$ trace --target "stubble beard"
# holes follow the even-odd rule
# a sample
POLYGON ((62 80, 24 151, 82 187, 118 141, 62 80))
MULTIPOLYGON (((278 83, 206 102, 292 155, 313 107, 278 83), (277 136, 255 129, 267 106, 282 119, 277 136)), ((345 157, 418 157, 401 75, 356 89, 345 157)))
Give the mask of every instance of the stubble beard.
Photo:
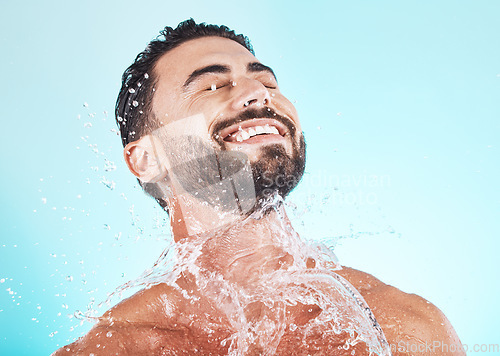
MULTIPOLYGON (((236 117, 224 122, 217 123, 214 128, 214 133, 220 132, 223 128, 233 124, 257 117, 264 118, 270 118, 281 122, 287 129, 288 133, 286 139, 291 141, 292 153, 287 152, 285 144, 281 143, 276 143, 263 146, 259 148, 258 159, 250 163, 253 177, 255 192, 255 198, 256 202, 253 211, 264 205, 278 195, 283 200, 297 185, 301 179, 305 170, 306 152, 306 145, 303 133, 297 131, 297 127, 290 119, 280 115, 270 108, 264 107, 260 109, 250 109, 236 117)), ((223 152, 229 150, 221 137, 216 136, 215 140, 223 152)))
POLYGON ((249 161, 244 151, 232 151, 220 137, 216 141, 218 148, 214 147, 197 136, 189 136, 178 138, 160 137, 171 162, 170 174, 180 183, 179 189, 193 196, 198 200, 213 206, 218 206, 221 211, 232 211, 235 205, 234 198, 240 212, 246 215, 268 205, 278 196, 283 200, 297 185, 301 179, 305 170, 306 143, 302 132, 298 132, 293 122, 289 119, 281 116, 266 108, 260 110, 249 110, 238 117, 220 124, 215 133, 232 124, 254 117, 265 117, 277 120, 287 127, 288 132, 285 139, 289 142, 268 144, 255 148, 257 159, 249 161), (231 194, 219 183, 228 179, 235 182, 238 190, 231 194))
POLYGON ((305 156, 306 146, 304 137, 301 132, 298 140, 293 140, 292 145, 293 149, 291 155, 287 153, 284 145, 280 144, 273 144, 262 148, 259 159, 251 164, 254 182, 257 206, 261 206, 278 196, 283 200, 299 183, 305 171, 305 156))

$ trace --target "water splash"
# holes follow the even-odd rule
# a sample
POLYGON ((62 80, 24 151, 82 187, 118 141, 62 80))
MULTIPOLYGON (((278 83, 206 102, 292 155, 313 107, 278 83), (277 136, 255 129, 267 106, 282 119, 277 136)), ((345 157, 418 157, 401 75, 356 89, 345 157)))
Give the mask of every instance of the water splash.
MULTIPOLYGON (((110 294, 106 301, 98 305, 97 309, 110 304, 114 298, 131 289, 151 287, 162 283, 172 287, 183 297, 184 303, 179 312, 186 306, 202 305, 207 301, 212 305, 218 306, 218 312, 228 321, 226 326, 230 333, 219 342, 227 354, 235 356, 256 353, 267 355, 282 354, 288 342, 307 345, 308 352, 319 352, 336 353, 340 348, 350 353, 364 350, 367 354, 390 355, 390 350, 381 329, 367 304, 351 284, 335 272, 341 268, 332 250, 320 242, 306 243, 291 228, 282 209, 283 202, 277 197, 267 203, 259 210, 242 219, 235 224, 201 235, 189 237, 168 245, 151 269, 146 271, 137 279, 126 283, 110 294), (242 247, 241 232, 258 230, 268 214, 275 214, 278 218, 270 228, 272 240, 261 244, 257 243, 246 250, 242 247), (258 259, 248 264, 247 273, 234 269, 237 273, 231 274, 231 268, 221 267, 224 262, 216 258, 208 260, 206 256, 230 256, 238 249, 240 250, 230 267, 242 260, 249 261, 256 256, 266 256, 265 265, 258 259), (232 252, 225 255, 226 249, 232 252)), ((85 318, 94 319, 97 314, 95 310, 86 312, 85 318)), ((214 334, 217 328, 208 324, 203 326, 214 334)), ((194 314, 186 316, 191 320, 198 317, 194 314)))

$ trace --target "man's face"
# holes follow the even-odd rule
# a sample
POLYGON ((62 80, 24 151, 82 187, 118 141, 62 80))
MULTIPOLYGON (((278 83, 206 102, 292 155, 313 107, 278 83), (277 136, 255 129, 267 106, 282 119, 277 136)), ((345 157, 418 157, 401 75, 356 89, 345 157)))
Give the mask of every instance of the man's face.
POLYGON ((170 51, 160 58, 155 67, 156 82, 152 110, 154 117, 164 125, 169 125, 177 121, 192 117, 200 117, 208 134, 210 145, 217 150, 235 152, 246 155, 252 167, 257 197, 276 189, 282 195, 286 195, 296 184, 303 174, 305 155, 305 146, 296 110, 292 104, 280 93, 274 74, 270 68, 262 64, 245 48, 233 40, 217 37, 205 37, 186 42, 170 51))

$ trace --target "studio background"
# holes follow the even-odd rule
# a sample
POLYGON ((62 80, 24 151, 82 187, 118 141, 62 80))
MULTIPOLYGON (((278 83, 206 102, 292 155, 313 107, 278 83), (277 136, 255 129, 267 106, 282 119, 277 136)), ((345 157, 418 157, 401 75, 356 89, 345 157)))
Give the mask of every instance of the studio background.
POLYGON ((1 77, 0 94, 2 131, 0 255, 0 355, 46 355, 85 333, 91 325, 74 316, 90 306, 101 313, 109 306, 96 307, 121 284, 136 278, 154 263, 169 240, 168 218, 139 188, 123 162, 121 145, 114 122, 114 105, 124 70, 165 25, 175 26, 186 18, 226 25, 250 37, 259 60, 275 69, 282 91, 297 107, 308 145, 307 173, 291 197, 288 209, 302 238, 319 239, 332 246, 341 263, 370 273, 408 293, 416 293, 431 301, 447 315, 465 345, 499 343, 499 294, 500 163, 500 89, 499 1, 333 1, 174 2, 170 1, 45 1, 4 2, 0 13, 1 77))

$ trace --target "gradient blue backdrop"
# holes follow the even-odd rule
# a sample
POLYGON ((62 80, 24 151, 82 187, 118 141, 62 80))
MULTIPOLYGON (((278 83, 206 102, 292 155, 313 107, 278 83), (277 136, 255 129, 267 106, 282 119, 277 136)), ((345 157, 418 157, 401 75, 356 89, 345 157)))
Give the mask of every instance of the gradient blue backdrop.
POLYGON ((113 110, 122 72, 165 24, 173 26, 187 18, 227 25, 250 36, 259 59, 275 69, 283 92, 296 103, 309 146, 306 178, 290 199, 298 207, 289 209, 303 238, 327 239, 342 263, 369 272, 404 291, 424 296, 445 312, 465 344, 500 343, 499 273, 500 181, 500 40, 500 1, 335 1, 260 1, 246 2, 190 1, 117 1, 104 4, 98 1, 44 1, 4 2, 0 14, 1 81, 0 94, 2 129, 0 256, 0 355, 45 355, 83 334, 91 325, 74 317, 75 310, 85 310, 93 301, 100 302, 115 288, 149 268, 165 246, 168 233, 166 218, 140 190, 122 162, 120 141, 114 131, 113 110))

